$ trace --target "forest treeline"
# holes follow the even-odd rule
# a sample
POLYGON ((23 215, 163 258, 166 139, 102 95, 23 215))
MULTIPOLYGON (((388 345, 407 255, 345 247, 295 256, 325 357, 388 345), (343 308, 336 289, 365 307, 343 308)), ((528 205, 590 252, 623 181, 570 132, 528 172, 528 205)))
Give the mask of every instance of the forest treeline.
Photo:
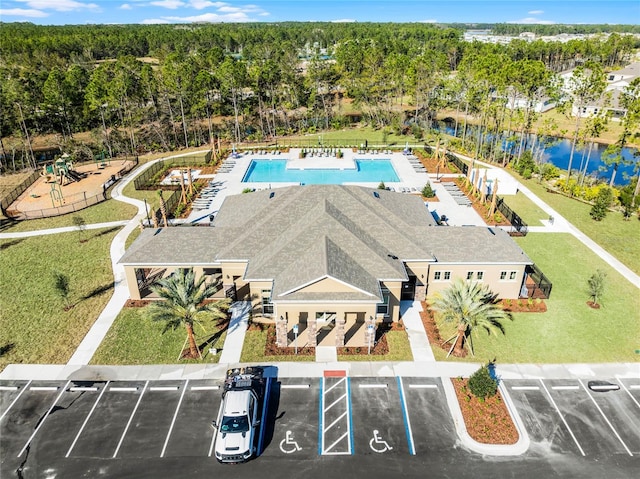
MULTIPOLYGON (((275 24, 104 25, 38 26, 27 23, 2 23, 0 31, 0 137, 22 137, 22 144, 2 145, 5 163, 22 148, 24 158, 33 160, 31 137, 35 134, 58 133, 61 147, 76 149, 75 155, 91 156, 101 149, 110 155, 199 146, 218 136, 234 141, 258 140, 349 125, 354 109, 364 121, 375 126, 420 133, 441 109, 455 109, 476 117, 487 131, 530 131, 535 115, 534 102, 557 91, 557 73, 572 67, 589 65, 585 72, 599 72, 623 66, 640 44, 636 37, 614 33, 595 38, 555 42, 514 40, 508 45, 463 42, 463 25, 348 23, 291 23, 275 24), (91 145, 74 143, 74 133, 92 131, 91 145), (524 98, 525 107, 506 109, 506 104, 524 98)), ((596 87, 585 94, 582 101, 605 93, 596 87)), ((597 127, 583 133, 584 138, 597 138, 597 127)))

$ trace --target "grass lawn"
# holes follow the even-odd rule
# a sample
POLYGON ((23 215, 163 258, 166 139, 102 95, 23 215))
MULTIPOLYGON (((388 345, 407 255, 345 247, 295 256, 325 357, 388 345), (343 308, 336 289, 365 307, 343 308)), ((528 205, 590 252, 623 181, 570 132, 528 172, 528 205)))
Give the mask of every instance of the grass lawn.
POLYGON ((137 208, 132 205, 119 201, 110 199, 77 212, 59 216, 47 218, 20 221, 10 226, 3 229, 2 232, 8 233, 46 229, 73 226, 73 217, 77 216, 82 217, 87 225, 91 224, 130 219, 134 217, 137 212, 137 208))
POLYGON ((543 185, 538 184, 535 180, 520 180, 538 196, 584 233, 636 273, 640 275, 640 220, 634 215, 630 221, 624 221, 620 212, 609 212, 603 221, 597 222, 589 216, 591 206, 565 196, 547 192, 543 185))
POLYGON ((113 285, 113 278, 108 248, 118 230, 104 229, 86 231, 83 237, 89 241, 80 244, 78 233, 74 232, 20 239, 0 240, 1 259, 0 264, 0 360, 0 370, 10 363, 46 363, 61 364, 67 362, 111 296, 113 285), (69 302, 75 306, 64 312, 65 304, 54 288, 53 270, 68 275, 70 282, 69 302))
POLYGON ((389 353, 385 355, 369 355, 365 354, 359 355, 338 355, 338 361, 413 361, 413 356, 406 331, 402 330, 403 331, 387 331, 385 335, 389 346, 389 353))
POLYGON ((506 204, 513 210, 530 226, 541 226, 542 224, 540 220, 544 219, 548 219, 548 215, 534 203, 525 195, 521 192, 519 192, 515 195, 506 195, 502 196, 506 204))
MULTIPOLYGON (((552 298, 546 301, 548 309, 546 313, 519 313, 514 315, 514 321, 505 324, 506 335, 488 337, 485 332, 478 332, 474 339, 476 357, 467 356, 466 361, 486 361, 494 358, 503 363, 564 363, 633 362, 640 361, 640 355, 634 352, 640 348, 640 324, 638 313, 640 309, 640 296, 636 288, 570 234, 531 233, 516 240, 553 283, 552 298), (588 299, 587 280, 598 268, 607 273, 602 306, 599 310, 592 309, 585 304, 588 299)), ((441 328, 441 336, 446 339, 453 334, 453 327, 441 328)), ((439 348, 434 348, 436 359, 443 360, 447 353, 439 348)))
POLYGON ((414 136, 408 135, 400 135, 393 133, 389 130, 386 142, 383 139, 383 130, 370 127, 357 127, 336 131, 324 131, 316 133, 298 136, 292 136, 282 140, 285 145, 295 144, 298 140, 301 146, 318 147, 320 137, 324 146, 330 146, 334 143, 338 142, 342 144, 347 143, 359 142, 352 146, 357 146, 367 140, 370 147, 374 145, 386 145, 398 147, 404 147, 407 141, 410 144, 423 144, 425 140, 416 140, 414 136))
MULTIPOLYGON (((102 343, 91 360, 91 364, 129 365, 152 364, 201 363, 199 360, 178 360, 186 340, 186 329, 180 328, 164 332, 164 323, 152 321, 148 315, 146 306, 141 308, 124 308, 117 317, 102 343)), ((198 344, 202 346, 203 362, 210 363, 218 362, 227 331, 226 323, 222 326, 218 326, 218 320, 207 320, 202 323, 202 327, 196 325, 194 328, 198 344), (209 348, 218 348, 217 354, 213 355, 209 353, 209 348)))
POLYGON ((315 355, 278 355, 268 356, 264 355, 267 337, 267 329, 262 330, 254 329, 246 331, 240 362, 281 362, 285 361, 292 362, 315 361, 315 355))

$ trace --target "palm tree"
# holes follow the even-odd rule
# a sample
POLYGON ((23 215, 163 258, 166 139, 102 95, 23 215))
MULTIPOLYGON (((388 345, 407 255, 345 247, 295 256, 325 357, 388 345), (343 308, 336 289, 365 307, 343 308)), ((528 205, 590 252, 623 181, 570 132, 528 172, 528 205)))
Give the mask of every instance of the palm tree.
POLYGON ((497 334, 498 331, 504 334, 502 321, 513 319, 510 313, 505 311, 497 305, 497 295, 490 291, 487 285, 481 283, 466 281, 460 278, 447 289, 435 296, 432 307, 444 322, 452 322, 457 324, 457 333, 447 341, 454 340, 453 350, 454 356, 461 356, 463 352, 463 347, 467 345, 472 355, 474 354, 472 340, 472 334, 473 330, 480 327, 486 330, 488 334, 497 334))
POLYGON ((226 311, 229 307, 231 300, 225 299, 212 303, 204 304, 204 300, 210 299, 218 289, 216 284, 205 285, 205 275, 195 280, 195 274, 192 268, 180 268, 169 276, 158 280, 150 289, 164 300, 151 303, 149 310, 153 321, 166 321, 165 330, 177 328, 183 324, 187 331, 189 347, 189 357, 194 358, 201 357, 195 338, 193 327, 207 317, 221 319, 226 317, 226 311))

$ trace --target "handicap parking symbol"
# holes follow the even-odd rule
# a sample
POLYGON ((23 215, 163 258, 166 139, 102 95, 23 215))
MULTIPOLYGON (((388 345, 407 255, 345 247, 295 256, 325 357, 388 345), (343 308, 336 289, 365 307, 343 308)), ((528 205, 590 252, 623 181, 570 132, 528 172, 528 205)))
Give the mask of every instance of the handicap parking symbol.
POLYGON ((388 444, 380 435, 378 430, 373 430, 373 437, 370 441, 369 445, 372 450, 377 453, 383 453, 389 451, 394 448, 388 444))
POLYGON ((290 454, 301 450, 302 449, 293 438, 293 435, 292 431, 287 430, 285 437, 280 443, 280 448, 282 452, 286 454, 290 454))

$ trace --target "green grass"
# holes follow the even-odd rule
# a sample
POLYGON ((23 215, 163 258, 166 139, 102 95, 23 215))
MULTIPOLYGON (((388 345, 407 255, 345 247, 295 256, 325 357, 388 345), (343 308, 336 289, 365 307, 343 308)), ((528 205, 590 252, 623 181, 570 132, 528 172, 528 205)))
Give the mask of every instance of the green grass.
POLYGON ((243 362, 284 362, 282 361, 294 362, 315 361, 315 355, 279 355, 267 356, 264 354, 267 337, 267 328, 263 330, 248 330, 246 333, 240 361, 243 362))
POLYGON ((541 226, 542 224, 540 220, 548 219, 548 215, 525 195, 521 192, 519 192, 515 195, 506 195, 502 197, 507 205, 513 210, 530 226, 541 226))
MULTIPOLYGON (((141 308, 124 308, 118 316, 92 359, 91 364, 133 365, 150 364, 200 363, 200 360, 178 360, 186 340, 186 329, 180 328, 164 332, 164 323, 153 321, 149 318, 146 306, 141 308)), ((202 346, 203 363, 217 363, 220 357, 222 347, 226 338, 226 325, 218 326, 218 320, 205 320, 201 325, 194 328, 198 344, 202 346), (211 347, 217 348, 218 352, 215 356, 208 352, 211 347)))
POLYGON ((366 354, 358 355, 338 355, 338 361, 414 361, 406 331, 389 331, 385 334, 389 348, 389 353, 385 355, 370 355, 366 354))
MULTIPOLYGON (((640 357, 634 350, 640 349, 640 325, 638 313, 640 309, 640 296, 636 288, 570 234, 560 234, 532 233, 516 240, 553 283, 551 298, 545 301, 549 310, 545 313, 514 313, 514 321, 505 323, 506 334, 502 336, 489 336, 479 331, 474 340, 476 357, 469 356, 464 360, 484 362, 496 357, 499 363, 515 363, 638 362, 640 357), (585 304, 588 299, 587 280, 598 268, 607 273, 602 306, 599 310, 592 309, 585 304)), ((441 328, 441 336, 445 339, 454 334, 453 327, 441 328)), ((443 360, 447 353, 439 348, 434 348, 436 359, 443 360)))
POLYGON ((347 142, 353 143, 355 140, 359 143, 351 146, 359 147, 362 142, 368 141, 369 148, 373 145, 386 145, 398 147, 404 147, 407 141, 410 144, 422 144, 425 140, 417 140, 412 136, 399 135, 394 133, 389 132, 386 143, 383 140, 383 130, 369 127, 358 127, 335 131, 326 131, 304 135, 287 137, 283 142, 288 145, 300 142, 300 146, 319 147, 319 138, 322 138, 322 144, 326 146, 330 146, 335 143, 343 144, 347 142))
POLYGON ((12 225, 3 229, 2 233, 10 233, 73 226, 73 217, 77 216, 82 217, 87 225, 95 223, 99 223, 131 219, 137 212, 137 208, 132 205, 119 201, 110 199, 103 202, 74 213, 48 218, 19 221, 12 225))
POLYGON ((112 295, 113 278, 109 253, 109 247, 117 231, 112 229, 86 231, 83 237, 89 241, 80 244, 77 232, 17 239, 0 240, 0 349, 0 369, 11 363, 66 363, 112 295), (65 304, 54 289, 53 270, 69 276, 71 293, 69 298, 74 307, 64 312, 65 304))
POLYGON ((640 275, 640 220, 635 216, 629 221, 623 220, 622 214, 618 212, 609 212, 603 221, 597 222, 589 216, 591 206, 559 194, 548 193, 543 185, 538 184, 535 180, 520 180, 531 190, 575 226, 619 260, 636 273, 640 275))

